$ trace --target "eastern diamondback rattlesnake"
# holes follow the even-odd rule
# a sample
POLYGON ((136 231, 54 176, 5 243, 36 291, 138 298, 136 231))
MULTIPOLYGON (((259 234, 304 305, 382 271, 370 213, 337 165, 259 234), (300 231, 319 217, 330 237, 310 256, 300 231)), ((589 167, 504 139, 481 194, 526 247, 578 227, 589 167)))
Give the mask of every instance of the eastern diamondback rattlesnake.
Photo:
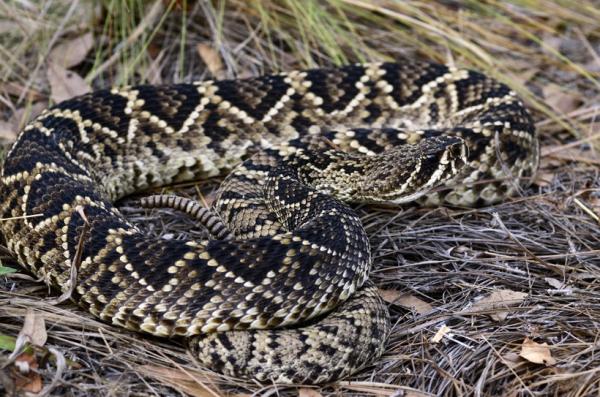
MULTIPOLYGON (((73 298, 96 317, 125 328, 165 337, 183 336, 202 363, 220 372, 267 381, 319 383, 347 376, 380 355, 389 328, 387 311, 367 275, 371 264, 369 243, 356 213, 340 201, 400 203, 416 199, 440 184, 450 187, 428 194, 427 204, 477 205, 497 202, 530 178, 538 165, 538 142, 530 116, 511 89, 479 73, 426 63, 407 62, 370 64, 285 73, 242 80, 211 81, 165 86, 138 86, 99 91, 63 102, 41 114, 24 129, 5 159, 0 190, 1 229, 8 246, 24 267, 58 289, 67 290, 72 266, 78 265, 73 298), (113 202, 132 193, 176 182, 227 174, 211 212, 203 212, 199 218, 221 238, 204 241, 167 240, 151 237, 124 218, 113 202)), ((159 199, 146 199, 146 205, 170 204, 159 199)))

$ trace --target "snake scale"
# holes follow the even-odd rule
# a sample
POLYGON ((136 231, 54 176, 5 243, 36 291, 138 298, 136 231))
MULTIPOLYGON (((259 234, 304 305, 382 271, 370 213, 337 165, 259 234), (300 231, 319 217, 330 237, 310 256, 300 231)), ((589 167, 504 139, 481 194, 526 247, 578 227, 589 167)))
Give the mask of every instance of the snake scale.
MULTIPOLYGON (((228 375, 253 378, 260 381, 318 383, 342 378, 366 366, 381 354, 390 326, 387 310, 368 277, 371 260, 368 239, 357 215, 346 203, 402 203, 418 199, 430 205, 479 205, 497 202, 528 182, 538 165, 538 142, 532 119, 517 96, 508 87, 477 72, 428 63, 407 61, 399 63, 375 63, 275 74, 255 78, 157 86, 144 85, 101 90, 65 101, 45 111, 24 128, 4 160, 0 190, 0 227, 8 247, 24 267, 51 286, 66 291, 74 278, 73 299, 90 313, 117 326, 157 336, 183 338, 203 366, 228 375), (127 220, 113 204, 122 197, 151 188, 227 174, 211 209, 197 216, 220 238, 192 241, 153 237, 127 220)), ((146 205, 176 205, 174 201, 146 199, 146 205)), ((179 204, 189 212, 200 213, 189 203, 179 204)))

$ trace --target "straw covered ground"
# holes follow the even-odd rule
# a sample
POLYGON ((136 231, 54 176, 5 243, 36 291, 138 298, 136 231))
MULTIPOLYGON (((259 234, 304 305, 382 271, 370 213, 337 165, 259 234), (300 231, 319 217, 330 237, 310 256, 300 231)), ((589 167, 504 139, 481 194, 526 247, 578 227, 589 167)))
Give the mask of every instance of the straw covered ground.
MULTIPOLYGON (((86 91, 108 85, 145 82, 160 83, 256 75, 265 72, 375 60, 425 59, 479 69, 507 83, 522 96, 534 114, 543 150, 542 166, 531 187, 504 203, 487 208, 358 207, 375 253, 372 276, 389 305, 394 325, 383 358, 351 378, 318 388, 265 385, 221 377, 196 365, 193 358, 174 342, 143 337, 99 322, 72 304, 27 275, 4 253, 0 267, 0 394, 91 396, 346 395, 419 396, 583 396, 600 395, 600 175, 598 171, 600 142, 600 3, 596 1, 511 0, 418 2, 339 0, 128 1, 0 0, 0 137, 9 143, 25 122, 48 105, 86 91), (40 347, 20 346, 28 338, 40 347)), ((131 219, 157 235, 169 234, 174 238, 204 236, 189 219, 167 210, 137 210, 133 198, 120 204, 131 219)), ((209 202, 219 180, 168 189, 209 202)))

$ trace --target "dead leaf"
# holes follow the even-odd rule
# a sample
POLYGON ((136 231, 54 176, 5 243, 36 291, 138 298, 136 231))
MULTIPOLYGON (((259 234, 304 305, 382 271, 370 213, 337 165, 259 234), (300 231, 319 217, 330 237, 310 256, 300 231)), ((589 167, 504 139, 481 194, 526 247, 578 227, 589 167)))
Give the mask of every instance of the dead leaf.
POLYGON ((380 289, 379 292, 380 296, 388 303, 397 305, 401 306, 410 310, 415 310, 419 314, 425 314, 430 312, 434 309, 430 304, 410 294, 400 292, 400 291, 388 289, 380 289))
POLYGON ((309 388, 299 388, 298 391, 298 397, 322 397, 321 393, 315 389, 309 388))
POLYGON ((474 304, 468 311, 475 311, 473 312, 495 310, 489 314, 493 321, 504 321, 511 310, 497 310, 500 309, 508 309, 509 306, 515 306, 521 303, 527 295, 527 293, 509 290, 497 290, 474 304))
POLYGON ((224 78, 225 74, 224 67, 220 56, 218 52, 211 46, 205 43, 198 43, 196 48, 199 55, 206 65, 212 75, 219 79, 224 78))
POLYGON ((11 375, 15 384, 16 390, 34 393, 38 393, 42 390, 43 384, 41 376, 36 371, 38 368, 38 363, 34 355, 27 353, 22 353, 16 358, 11 370, 11 375))
POLYGON ((544 364, 550 366, 556 364, 556 360, 551 356, 551 352, 546 342, 540 344, 526 337, 522 344, 521 351, 519 355, 523 358, 530 362, 538 364, 544 364))
POLYGON ((195 397, 212 397, 224 395, 213 383, 212 379, 205 375, 197 371, 188 370, 184 371, 179 369, 150 365, 142 365, 137 369, 143 374, 147 376, 152 377, 182 392, 195 397), (209 388, 208 384, 211 384, 209 388))
POLYGON ((85 94, 91 90, 90 86, 86 83, 84 79, 76 73, 65 68, 54 62, 48 62, 47 77, 50 84, 52 100, 58 103, 76 96, 85 94))
POLYGON ((15 359, 11 368, 11 376, 14 381, 16 389, 36 393, 42 389, 42 380, 39 374, 35 370, 39 367, 35 355, 28 351, 22 352, 27 344, 38 346, 43 346, 46 342, 47 336, 44 319, 41 315, 37 314, 32 309, 28 309, 25 318, 24 323, 15 343, 15 349, 8 360, 15 359))
POLYGON ((30 344, 41 347, 46 343, 47 339, 47 335, 45 327, 45 323, 44 318, 40 315, 36 314, 33 310, 29 309, 28 308, 25 318, 23 326, 18 336, 27 338, 30 344))
POLYGON ((556 111, 565 114, 567 114, 578 108, 583 102, 580 96, 576 94, 565 91, 561 86, 553 83, 544 84, 543 93, 546 103, 556 111))
POLYGON ((518 366, 520 359, 518 354, 514 352, 508 352, 502 356, 503 360, 503 362, 511 368, 518 366))
POLYGON ((90 32, 83 35, 64 42, 52 49, 48 56, 49 63, 57 64, 67 69, 71 68, 81 63, 86 57, 93 46, 94 41, 93 34, 90 32))
POLYGON ((451 330, 449 327, 444 324, 436 333, 432 338, 431 341, 433 343, 438 343, 442 340, 444 336, 450 332, 451 330))

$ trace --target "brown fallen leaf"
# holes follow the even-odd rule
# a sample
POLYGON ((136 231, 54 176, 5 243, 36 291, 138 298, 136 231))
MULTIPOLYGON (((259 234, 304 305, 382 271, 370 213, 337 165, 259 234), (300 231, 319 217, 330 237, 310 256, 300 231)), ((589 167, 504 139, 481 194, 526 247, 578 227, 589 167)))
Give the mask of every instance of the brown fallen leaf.
POLYGON ((36 372, 38 365, 35 354, 30 351, 23 351, 27 344, 41 347, 47 342, 47 336, 44 318, 31 309, 27 309, 23 326, 18 335, 16 342, 15 350, 11 356, 16 356, 11 367, 11 375, 17 390, 37 393, 41 391, 43 386, 41 376, 36 372))
POLYGON ((551 356, 551 353, 547 343, 540 344, 526 337, 522 344, 521 349, 519 356, 525 359, 530 362, 538 364, 544 364, 550 366, 556 364, 556 360, 551 356))
POLYGON ((219 54, 213 47, 205 43, 198 43, 196 48, 199 55, 206 65, 211 74, 217 79, 221 79, 225 77, 225 72, 224 68, 223 63, 219 54))
POLYGON ((184 371, 179 369, 150 365, 143 365, 137 368, 143 374, 147 376, 152 377, 182 392, 195 397, 216 397, 224 395, 213 383, 211 379, 204 374, 194 371, 188 370, 184 371))
POLYGON ((504 363, 511 368, 517 367, 520 361, 521 361, 519 356, 517 353, 513 352, 509 352, 505 354, 502 357, 504 363))
POLYGON ((425 314, 430 312, 434 309, 430 304, 410 294, 400 292, 400 291, 388 289, 380 289, 379 293, 382 299, 388 303, 397 305, 401 306, 410 310, 415 310, 419 314, 425 314))
POLYGON ((298 391, 298 397, 322 397, 322 395, 318 390, 310 388, 299 388, 298 391))
POLYGON ((67 69, 71 68, 81 63, 86 57, 93 46, 94 41, 93 34, 90 32, 70 40, 68 40, 58 45, 51 50, 48 56, 49 62, 57 64, 67 69))
POLYGON ((543 93, 545 100, 554 110, 564 114, 566 114, 578 108, 583 102, 581 96, 564 90, 561 86, 553 83, 544 84, 543 93))
POLYGON ((49 62, 47 69, 47 77, 50 84, 51 92, 51 99, 57 103, 76 96, 84 94, 91 91, 90 87, 81 76, 76 73, 65 68, 57 63, 49 62))
POLYGON ((39 393, 43 387, 42 377, 35 371, 38 369, 38 363, 34 355, 27 353, 23 353, 16 357, 15 361, 11 369, 11 376, 14 382, 16 390, 34 393, 39 393))
POLYGON ((473 312, 495 310, 488 315, 495 321, 501 321, 505 320, 509 313, 509 306, 515 306, 519 304, 527 297, 527 293, 503 289, 494 291, 489 295, 474 304, 469 310, 469 312, 473 312), (497 310, 499 309, 505 309, 503 310, 497 310))

